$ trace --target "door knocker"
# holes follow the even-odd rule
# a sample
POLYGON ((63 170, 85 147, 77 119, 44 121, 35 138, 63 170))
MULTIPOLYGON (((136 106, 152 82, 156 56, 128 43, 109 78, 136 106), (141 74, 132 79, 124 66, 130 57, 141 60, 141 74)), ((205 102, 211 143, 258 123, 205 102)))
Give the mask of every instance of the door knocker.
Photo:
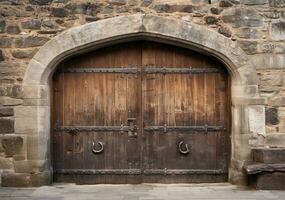
POLYGON ((185 155, 189 154, 189 151, 188 144, 185 144, 185 148, 183 149, 182 147, 184 143, 183 141, 180 141, 178 145, 179 151, 181 154, 185 155))
POLYGON ((98 151, 96 148, 95 150, 95 144, 93 141, 92 146, 92 151, 94 154, 98 154, 102 152, 103 152, 104 148, 104 146, 103 142, 99 142, 101 141, 97 142, 99 146, 99 147, 98 151))

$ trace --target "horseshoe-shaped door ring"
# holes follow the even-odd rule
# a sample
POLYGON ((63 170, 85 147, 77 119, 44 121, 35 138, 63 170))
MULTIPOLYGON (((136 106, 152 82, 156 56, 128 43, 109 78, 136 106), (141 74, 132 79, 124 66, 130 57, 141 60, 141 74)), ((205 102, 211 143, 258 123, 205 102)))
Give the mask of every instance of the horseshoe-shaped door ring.
POLYGON ((180 153, 184 155, 189 154, 190 150, 189 152, 188 144, 185 144, 185 149, 182 149, 182 147, 184 143, 183 141, 180 141, 178 145, 179 151, 180 153))
POLYGON ((97 142, 100 147, 97 151, 95 148, 95 144, 93 141, 92 146, 92 151, 94 154, 98 154, 102 152, 103 152, 104 148, 104 146, 103 142, 99 142, 101 141, 97 142))

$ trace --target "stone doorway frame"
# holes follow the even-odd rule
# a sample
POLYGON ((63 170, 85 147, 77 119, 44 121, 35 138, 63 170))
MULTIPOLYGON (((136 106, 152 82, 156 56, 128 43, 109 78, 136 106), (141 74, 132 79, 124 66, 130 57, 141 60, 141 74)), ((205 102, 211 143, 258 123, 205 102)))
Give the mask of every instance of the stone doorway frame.
POLYGON ((43 185, 51 183, 52 172, 50 146, 50 98, 51 78, 58 64, 68 57, 118 43, 137 40, 139 39, 157 41, 183 47, 216 57, 219 60, 226 66, 231 78, 231 98, 232 102, 231 107, 232 117, 231 140, 231 159, 229 173, 229 182, 236 184, 245 184, 246 178, 242 171, 242 167, 250 158, 251 144, 254 133, 265 134, 265 124, 249 121, 251 110, 255 111, 259 116, 262 122, 264 115, 264 109, 265 99, 258 96, 258 83, 257 74, 247 55, 237 46, 237 43, 207 27, 198 25, 178 19, 145 14, 135 14, 133 15, 121 16, 89 23, 78 27, 72 28, 60 34, 53 38, 43 46, 31 60, 24 76, 22 91, 23 92, 24 104, 15 108, 15 130, 16 134, 25 135, 26 160, 31 161, 36 161, 29 168, 32 179, 35 179, 36 185, 43 185))

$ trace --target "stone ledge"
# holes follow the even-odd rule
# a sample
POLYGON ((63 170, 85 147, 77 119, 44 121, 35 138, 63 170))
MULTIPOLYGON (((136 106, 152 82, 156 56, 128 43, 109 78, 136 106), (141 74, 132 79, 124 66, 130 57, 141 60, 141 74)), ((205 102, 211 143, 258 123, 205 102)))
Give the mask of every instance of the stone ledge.
POLYGON ((7 171, 4 171, 1 176, 2 182, 1 186, 6 187, 37 187, 51 184, 51 173, 48 171, 43 172, 39 173, 29 174, 31 173, 15 173, 7 171))

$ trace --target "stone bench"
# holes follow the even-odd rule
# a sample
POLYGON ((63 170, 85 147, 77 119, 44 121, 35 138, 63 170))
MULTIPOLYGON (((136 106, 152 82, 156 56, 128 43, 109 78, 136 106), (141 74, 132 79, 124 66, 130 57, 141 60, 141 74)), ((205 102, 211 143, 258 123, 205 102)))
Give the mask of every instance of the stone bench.
POLYGON ((252 148, 252 157, 253 163, 245 166, 244 165, 244 169, 247 175, 248 175, 249 185, 256 189, 267 190, 285 190, 285 148, 277 148, 252 148))

